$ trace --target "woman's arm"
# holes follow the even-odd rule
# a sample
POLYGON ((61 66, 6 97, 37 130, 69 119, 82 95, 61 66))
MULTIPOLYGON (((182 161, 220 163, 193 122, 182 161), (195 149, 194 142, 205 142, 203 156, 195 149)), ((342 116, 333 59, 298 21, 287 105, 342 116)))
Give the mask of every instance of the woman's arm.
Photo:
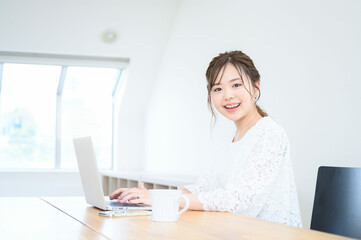
MULTIPOLYGON (((144 186, 144 183, 142 183, 141 182, 139 190, 138 188, 121 188, 113 192, 109 197, 111 199, 117 199, 121 202, 124 202, 128 200, 132 203, 143 203, 147 205, 151 205, 150 197, 149 192, 144 186)), ((188 190, 184 188, 180 190, 184 193, 188 198, 190 202, 189 210, 203 210, 203 207, 202 203, 198 200, 198 194, 193 194, 188 190)), ((186 205, 184 199, 181 199, 180 206, 180 208, 182 208, 186 205)))
MULTIPOLYGON (((185 194, 188 198, 190 203, 189 206, 188 210, 204 210, 203 208, 203 204, 199 201, 198 196, 198 194, 185 194)), ((182 197, 180 204, 180 208, 183 208, 185 206, 185 202, 183 198, 182 197)), ((188 189, 187 191, 189 192, 188 189)))
POLYGON ((183 188, 179 190, 182 190, 182 193, 185 194, 191 194, 191 193, 188 189, 184 188, 183 188))
POLYGON ((263 207, 272 188, 279 171, 280 167, 283 163, 284 155, 287 149, 288 143, 284 135, 276 131, 272 131, 265 134, 253 148, 245 163, 241 166, 237 167, 238 171, 237 176, 229 182, 224 187, 211 191, 199 193, 198 198, 203 205, 204 210, 219 211, 229 211, 242 213, 249 216, 256 216, 263 207))
MULTIPOLYGON (((204 210, 202 202, 200 201, 198 197, 200 192, 206 191, 212 188, 212 186, 214 179, 214 167, 210 168, 206 174, 200 176, 197 180, 195 184, 185 186, 181 189, 183 194, 187 196, 190 202, 189 210, 204 210)), ((180 206, 180 208, 182 208, 186 205, 184 199, 181 199, 180 206)))
MULTIPOLYGON (((198 197, 198 193, 202 192, 211 188, 213 180, 212 167, 207 173, 198 178, 196 183, 191 185, 187 185, 180 189, 189 199, 190 203, 189 210, 203 210, 203 204, 199 201, 198 197)), ((121 202, 129 201, 131 203, 143 203, 147 205, 151 205, 149 191, 145 188, 143 183, 141 183, 139 188, 122 188, 118 189, 112 193, 109 197, 111 199, 116 199, 121 202)), ((180 203, 180 207, 183 208, 185 205, 183 198, 180 203)))

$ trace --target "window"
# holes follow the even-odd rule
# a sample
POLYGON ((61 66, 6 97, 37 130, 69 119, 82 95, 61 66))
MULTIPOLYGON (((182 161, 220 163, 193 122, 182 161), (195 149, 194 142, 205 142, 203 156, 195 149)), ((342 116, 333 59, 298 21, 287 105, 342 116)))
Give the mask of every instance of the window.
POLYGON ((1 110, 0 167, 5 168, 30 168, 34 167, 43 168, 49 168, 54 167, 55 145, 56 97, 54 97, 56 93, 58 78, 60 71, 60 67, 52 66, 48 66, 17 64, 3 64, 3 71, 1 93, 1 101, 0 108, 1 110))
POLYGON ((65 79, 62 97, 62 117, 61 121, 62 137, 61 145, 62 147, 61 154, 62 158, 61 165, 62 168, 72 168, 76 167, 76 162, 74 158, 73 149, 72 136, 78 136, 90 135, 98 142, 94 147, 98 155, 98 166, 101 168, 111 168, 110 162, 105 159, 111 159, 112 141, 112 92, 115 85, 117 73, 117 69, 102 69, 78 67, 69 67, 65 79))
POLYGON ((0 165, 1 169, 26 168, 57 168, 70 169, 77 168, 76 160, 72 141, 73 137, 82 136, 92 136, 99 167, 103 169, 111 169, 113 165, 114 119, 114 108, 118 105, 116 101, 119 90, 125 84, 120 84, 122 73, 126 63, 125 59, 112 59, 104 58, 44 55, 17 54, 0 52, 0 165))

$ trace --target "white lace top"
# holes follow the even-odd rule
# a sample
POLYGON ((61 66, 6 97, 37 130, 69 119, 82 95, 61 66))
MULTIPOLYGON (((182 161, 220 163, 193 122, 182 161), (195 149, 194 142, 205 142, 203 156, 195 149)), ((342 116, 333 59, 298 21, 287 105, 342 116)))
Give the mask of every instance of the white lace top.
POLYGON ((257 122, 243 137, 240 141, 231 143, 227 145, 222 158, 204 175, 200 177, 194 185, 188 185, 184 187, 193 193, 199 194, 198 197, 203 206, 204 210, 215 211, 227 211, 258 218, 274 222, 300 227, 302 226, 294 177, 290 157, 288 140, 284 129, 277 124, 269 117, 264 117, 257 122))

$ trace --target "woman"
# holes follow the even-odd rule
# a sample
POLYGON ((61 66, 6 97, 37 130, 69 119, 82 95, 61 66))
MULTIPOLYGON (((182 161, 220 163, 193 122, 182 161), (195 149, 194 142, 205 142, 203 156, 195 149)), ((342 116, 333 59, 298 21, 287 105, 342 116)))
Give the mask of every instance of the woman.
MULTIPOLYGON (((208 84, 208 104, 214 118, 215 116, 213 105, 219 113, 234 122, 237 130, 232 141, 224 150, 224 155, 220 161, 204 175, 200 177, 194 185, 185 186, 182 190, 190 198, 190 210, 228 211, 279 223, 300 227, 302 226, 295 183, 289 153, 289 143, 284 129, 274 122, 256 103, 260 96, 260 76, 251 59, 241 51, 233 51, 221 54, 212 60, 206 72, 208 84)), ((130 189, 125 188, 119 189, 110 195, 110 199, 119 199, 122 203, 128 200, 132 203, 143 203, 151 205, 148 191, 142 183, 139 189, 134 188, 130 189)), ((181 207, 185 203, 181 202, 181 207)))

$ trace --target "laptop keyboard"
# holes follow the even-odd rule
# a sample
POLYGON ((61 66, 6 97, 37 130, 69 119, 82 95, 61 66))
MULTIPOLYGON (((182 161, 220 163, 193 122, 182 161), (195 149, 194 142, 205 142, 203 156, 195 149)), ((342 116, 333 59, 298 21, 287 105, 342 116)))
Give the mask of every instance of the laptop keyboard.
POLYGON ((115 201, 107 201, 107 205, 111 207, 134 207, 145 206, 142 204, 133 204, 125 202, 126 203, 122 203, 115 201))

